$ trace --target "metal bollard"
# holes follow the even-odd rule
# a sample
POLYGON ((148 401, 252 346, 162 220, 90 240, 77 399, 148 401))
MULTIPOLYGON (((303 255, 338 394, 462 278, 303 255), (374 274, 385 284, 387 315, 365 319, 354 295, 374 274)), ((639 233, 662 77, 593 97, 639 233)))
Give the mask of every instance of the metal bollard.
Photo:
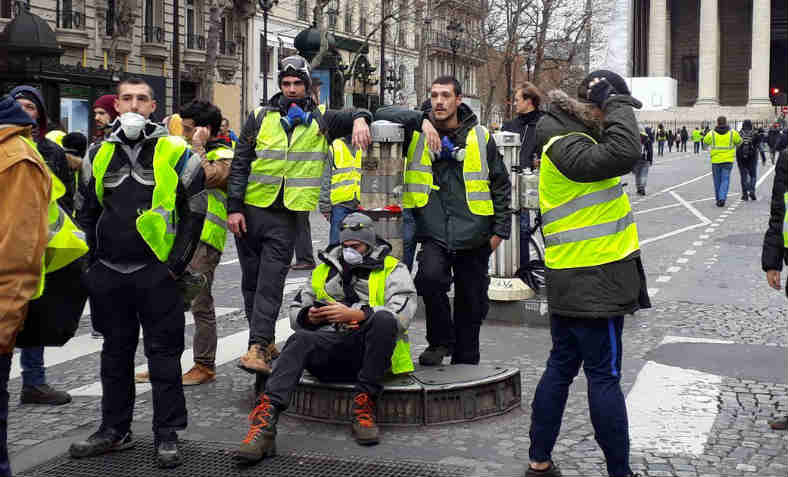
POLYGON ((405 162, 402 153, 402 147, 404 140, 404 129, 402 125, 386 121, 374 121, 370 128, 373 143, 365 154, 362 162, 361 205, 363 212, 372 218, 375 223, 376 233, 392 245, 392 255, 401 259, 403 250, 401 204, 401 196, 397 193, 403 181, 404 167, 405 162), (384 209, 389 206, 395 210, 384 209))

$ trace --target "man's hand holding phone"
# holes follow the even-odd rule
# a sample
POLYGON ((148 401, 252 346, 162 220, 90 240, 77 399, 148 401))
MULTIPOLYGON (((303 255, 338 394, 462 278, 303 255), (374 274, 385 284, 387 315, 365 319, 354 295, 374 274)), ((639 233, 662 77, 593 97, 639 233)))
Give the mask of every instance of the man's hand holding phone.
POLYGON ((360 310, 353 309, 339 302, 332 302, 328 303, 318 300, 310 307, 308 314, 308 319, 313 324, 319 324, 324 322, 333 323, 350 323, 363 321, 365 317, 364 312, 360 310))

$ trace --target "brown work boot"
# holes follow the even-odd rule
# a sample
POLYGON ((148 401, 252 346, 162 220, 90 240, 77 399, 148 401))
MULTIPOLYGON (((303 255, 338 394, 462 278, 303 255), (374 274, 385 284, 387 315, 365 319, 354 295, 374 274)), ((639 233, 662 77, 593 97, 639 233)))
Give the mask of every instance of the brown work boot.
POLYGON ((378 444, 379 440, 379 430, 374 420, 375 416, 375 410, 373 401, 368 393, 359 393, 354 396, 352 411, 353 415, 352 428, 352 434, 357 443, 364 445, 371 445, 378 444))
POLYGON ((264 352, 261 344, 254 343, 250 346, 246 354, 241 357, 239 362, 238 367, 252 374, 260 373, 270 375, 271 369, 269 362, 265 358, 264 352))
POLYGON ((271 343, 262 350, 263 356, 266 362, 270 365, 272 361, 278 358, 280 354, 274 343, 271 343))
POLYGON ((215 381, 216 375, 214 368, 195 363, 193 367, 185 374, 183 375, 182 382, 184 386, 191 386, 198 385, 215 381))
POLYGON ((245 438, 242 442, 236 455, 236 460, 242 464, 252 464, 261 460, 265 457, 272 457, 276 455, 276 426, 280 412, 278 408, 272 403, 267 395, 263 394, 260 398, 260 402, 258 406, 253 409, 249 416, 250 428, 245 438))
POLYGON ((134 381, 137 383, 150 383, 150 373, 147 371, 144 372, 136 373, 134 377, 134 381))

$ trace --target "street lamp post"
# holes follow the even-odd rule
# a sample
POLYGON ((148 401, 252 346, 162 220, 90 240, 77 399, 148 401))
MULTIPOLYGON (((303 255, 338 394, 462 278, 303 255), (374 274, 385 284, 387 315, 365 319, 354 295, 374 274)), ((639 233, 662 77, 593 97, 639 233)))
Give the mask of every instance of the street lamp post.
POLYGON ((268 53, 267 37, 268 31, 268 18, 269 12, 278 2, 278 0, 259 0, 259 7, 263 10, 264 24, 263 44, 261 48, 264 48, 264 57, 266 61, 266 65, 264 65, 264 76, 263 80, 264 92, 260 102, 261 105, 265 104, 268 99, 268 77, 270 62, 270 57, 268 53))
POLYGON ((459 36, 464 32, 464 28, 460 22, 455 19, 451 19, 447 27, 448 32, 449 30, 449 42, 452 52, 452 75, 456 77, 456 55, 460 44, 460 40, 459 36))
POLYGON ((526 64, 527 72, 526 70, 527 76, 527 81, 531 82, 531 75, 530 71, 531 67, 531 56, 533 48, 530 42, 523 45, 523 51, 525 55, 526 64))

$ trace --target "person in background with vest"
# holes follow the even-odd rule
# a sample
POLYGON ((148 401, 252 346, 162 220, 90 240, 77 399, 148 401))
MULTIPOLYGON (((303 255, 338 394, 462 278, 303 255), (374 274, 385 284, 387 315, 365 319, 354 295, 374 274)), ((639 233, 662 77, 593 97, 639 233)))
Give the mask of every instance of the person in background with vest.
POLYGON ((716 201, 717 207, 724 207, 729 189, 730 181, 730 175, 736 155, 736 148, 742 141, 740 135, 729 127, 725 116, 719 116, 717 119, 717 127, 712 131, 706 134, 703 139, 703 143, 711 148, 710 152, 716 201))
MULTIPOLYGON (((536 124, 543 115, 539 108, 543 94, 536 86, 529 82, 524 82, 515 92, 514 103, 517 117, 509 121, 504 122, 502 130, 519 134, 521 143, 519 154, 519 165, 523 170, 527 168, 538 174, 539 160, 542 151, 537 150, 535 138, 536 124)), ((530 232, 530 209, 521 208, 519 211, 520 217, 520 270, 526 270, 530 263, 530 245, 531 237, 530 232)))
POLYGON ((93 324, 104 336, 101 358, 102 418, 99 429, 85 440, 73 443, 69 453, 76 459, 125 449, 134 445, 131 428, 134 406, 134 360, 141 325, 153 394, 153 430, 157 464, 167 469, 182 463, 176 431, 186 429, 187 419, 180 359, 184 349, 185 314, 178 279, 183 276, 199 243, 205 220, 209 194, 204 189, 205 175, 198 155, 193 155, 182 138, 168 135, 165 127, 148 119, 157 107, 152 88, 143 79, 129 78, 119 82, 116 108, 120 115, 109 138, 84 161, 80 179, 86 184, 84 203, 77 216, 91 247, 90 263, 84 279, 92 297, 93 324))
POLYGON ((658 156, 664 156, 664 149, 665 143, 668 138, 664 126, 660 123, 658 126, 656 134, 656 138, 658 145, 658 156))
POLYGON ((418 257, 419 269, 415 280, 418 291, 425 303, 428 348, 419 356, 420 364, 428 366, 440 365, 446 356, 452 355, 451 364, 478 364, 480 360, 479 339, 481 325, 488 312, 489 257, 503 240, 509 238, 511 225, 511 185, 508 172, 489 132, 479 124, 476 116, 468 106, 463 104, 460 83, 453 76, 440 76, 431 83, 431 111, 414 111, 395 106, 379 109, 375 118, 405 125, 406 160, 403 189, 403 208, 412 209, 416 224, 416 240, 423 245, 418 257), (455 292, 453 315, 447 294, 453 281, 455 292))
POLYGON ((234 149, 239 139, 235 132, 231 128, 230 130, 229 119, 223 118, 221 125, 221 131, 218 137, 226 140, 231 143, 232 147, 234 149))
MULTIPOLYGON (((762 268, 766 275, 767 281, 770 287, 777 291, 781 290, 781 273, 784 263, 788 265, 788 153, 784 148, 780 154, 775 169, 775 174, 771 201, 769 225, 764 238, 762 257, 762 268)), ((770 428, 777 430, 786 430, 788 426, 788 416, 784 415, 769 421, 770 428)), ((785 292, 788 298, 788 281, 786 281, 785 292)))
POLYGON ((379 443, 379 432, 375 422, 375 404, 383 389, 382 380, 388 369, 395 375, 413 371, 407 332, 417 308, 416 290, 407 267, 390 255, 391 245, 377 236, 371 219, 358 211, 345 217, 341 225, 340 244, 331 245, 318 255, 322 263, 312 272, 311 283, 301 288, 290 306, 290 323, 295 332, 287 341, 259 399, 259 404, 249 415, 250 428, 237 453, 237 458, 244 463, 252 463, 276 454, 276 427, 279 416, 289 405, 291 396, 305 368, 320 381, 355 382, 352 410, 352 435, 359 444, 370 445, 379 443))
POLYGON ((571 383, 583 365, 587 379, 590 413, 596 439, 606 458, 608 475, 615 477, 634 476, 629 464, 629 440, 626 403, 621 389, 622 335, 625 315, 650 306, 644 269, 641 261, 637 229, 628 197, 622 188, 620 176, 629 173, 641 156, 638 126, 633 111, 643 105, 631 95, 625 80, 613 71, 599 70, 587 75, 578 88, 578 101, 559 90, 550 91, 551 108, 537 127, 537 140, 544 145, 540 173, 539 196, 545 242, 546 286, 551 317, 552 346, 545 370, 536 389, 532 405, 528 477, 554 477, 562 475, 552 460, 552 452, 557 439, 571 383))
MULTIPOLYGON (((184 137, 191 146, 193 154, 200 158, 205 178, 205 187, 208 192, 208 203, 206 216, 199 243, 189 266, 192 272, 206 277, 206 285, 200 288, 199 294, 191 301, 191 308, 195 325, 193 340, 194 365, 183 377, 183 386, 190 386, 213 382, 216 376, 215 367, 215 358, 217 346, 217 334, 214 301, 211 291, 214 279, 214 275, 224 249, 227 233, 226 190, 231 161, 234 153, 229 142, 218 137, 222 116, 218 107, 206 101, 195 100, 178 111, 181 118, 184 137)), ((147 371, 135 375, 135 382, 149 382, 151 374, 147 371)))
POLYGON ((329 245, 335 245, 339 243, 340 229, 343 219, 358 209, 360 204, 363 151, 352 146, 352 140, 349 136, 332 141, 330 148, 332 159, 323 177, 319 202, 319 209, 329 222, 330 226, 329 235, 329 245))
POLYGON ((324 165, 329 160, 328 147, 334 140, 352 134, 352 144, 358 148, 367 148, 371 141, 368 125, 372 115, 366 110, 347 109, 338 111, 315 106, 309 94, 311 79, 309 63, 298 55, 282 59, 279 75, 280 92, 271 98, 267 106, 258 108, 249 115, 236 148, 228 185, 228 227, 235 236, 242 273, 242 289, 246 314, 250 329, 248 352, 240 358, 239 367, 253 373, 270 374, 272 360, 279 355, 274 343, 276 320, 281 306, 283 290, 293 251, 299 212, 311 211, 317 208, 324 165))
POLYGON ((8 392, 8 382, 16 337, 24 325, 29 301, 38 294, 44 256, 48 240, 48 209, 50 201, 52 181, 43 160, 31 143, 34 120, 9 96, 0 98, 0 477, 11 477, 11 471, 7 452, 8 392))
MULTIPOLYGON (((70 168, 64 152, 60 145, 45 137, 48 131, 48 120, 42 95, 37 89, 31 86, 17 86, 9 94, 34 122, 32 136, 39 154, 43 157, 50 172, 62 182, 65 187, 65 194, 58 198, 58 204, 68 216, 73 214, 75 181, 73 172, 70 168)), ((71 397, 67 392, 54 389, 47 383, 44 359, 44 348, 39 346, 21 348, 20 363, 22 370, 22 391, 20 397, 20 404, 31 404, 63 405, 71 402, 71 397)))
POLYGON ((741 200, 746 201, 750 199, 756 201, 755 188, 757 177, 758 153, 760 147, 760 136, 753 128, 751 120, 748 119, 743 121, 742 128, 739 133, 742 140, 741 144, 736 149, 736 160, 741 177, 742 191, 741 200))
POLYGON ((701 130, 697 127, 693 129, 692 134, 692 140, 695 154, 699 154, 700 152, 700 148, 702 137, 701 130))

